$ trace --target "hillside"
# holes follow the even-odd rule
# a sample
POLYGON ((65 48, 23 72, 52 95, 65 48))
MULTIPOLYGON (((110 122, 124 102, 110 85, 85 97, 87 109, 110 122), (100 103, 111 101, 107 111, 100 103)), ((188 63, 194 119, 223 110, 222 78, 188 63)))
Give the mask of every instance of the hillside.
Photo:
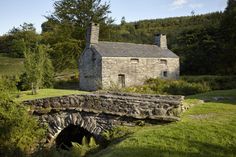
POLYGON ((174 17, 161 19, 143 20, 127 23, 125 21, 119 25, 112 25, 108 27, 108 31, 107 32, 107 27, 103 28, 105 26, 102 26, 101 35, 101 40, 112 41, 118 41, 136 43, 153 44, 154 40, 154 35, 157 33, 163 33, 167 34, 169 46, 171 48, 175 44, 177 39, 176 38, 178 34, 185 30, 193 29, 201 27, 206 27, 214 25, 215 26, 220 24, 221 20, 223 17, 223 13, 219 12, 214 12, 216 13, 212 13, 201 15, 192 16, 174 17))
POLYGON ((24 67, 23 63, 23 59, 21 58, 12 58, 0 53, 0 76, 3 75, 13 75, 18 74, 22 72, 24 67))

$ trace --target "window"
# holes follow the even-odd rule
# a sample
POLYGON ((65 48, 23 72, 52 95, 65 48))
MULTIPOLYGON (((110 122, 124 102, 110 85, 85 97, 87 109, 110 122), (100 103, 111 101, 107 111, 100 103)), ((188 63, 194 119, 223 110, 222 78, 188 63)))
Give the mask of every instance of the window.
POLYGON ((168 77, 168 72, 167 71, 163 71, 163 77, 168 77))
POLYGON ((120 88, 121 86, 121 88, 125 87, 125 75, 123 74, 119 74, 118 77, 118 84, 120 88))
POLYGON ((163 59, 161 59, 160 62, 162 64, 167 65, 167 60, 163 59))
POLYGON ((132 58, 130 59, 131 63, 139 63, 139 59, 137 58, 132 58))

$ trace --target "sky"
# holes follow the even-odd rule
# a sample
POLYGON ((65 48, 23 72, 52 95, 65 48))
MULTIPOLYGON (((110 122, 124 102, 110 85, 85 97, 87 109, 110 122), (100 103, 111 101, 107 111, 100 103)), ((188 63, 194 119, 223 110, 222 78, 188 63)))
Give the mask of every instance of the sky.
MULTIPOLYGON (((102 0, 104 1, 110 2, 110 9, 112 13, 108 15, 116 19, 115 23, 120 23, 122 17, 124 16, 127 22, 131 22, 146 19, 153 19, 171 17, 182 16, 186 16, 191 15, 191 12, 194 11, 196 16, 198 14, 203 14, 218 11, 224 11, 227 5, 227 0, 102 0)), ((0 35, 6 34, 8 31, 14 27, 18 27, 25 22, 34 24, 38 33, 42 32, 41 31, 41 24, 47 20, 44 16, 50 15, 53 11, 53 5, 56 0, 0 0, 0 35)))

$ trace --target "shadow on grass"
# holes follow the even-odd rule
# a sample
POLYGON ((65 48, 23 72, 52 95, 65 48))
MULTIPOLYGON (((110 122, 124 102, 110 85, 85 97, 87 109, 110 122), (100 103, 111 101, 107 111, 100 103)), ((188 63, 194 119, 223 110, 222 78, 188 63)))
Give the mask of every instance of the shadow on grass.
POLYGON ((120 148, 111 149, 113 150, 111 152, 105 151, 103 153, 95 155, 98 156, 96 157, 106 155, 110 157, 111 156, 128 157, 126 156, 133 157, 214 157, 223 157, 227 156, 228 157, 232 157, 236 155, 236 147, 224 147, 217 145, 207 143, 203 143, 195 141, 190 141, 189 145, 190 149, 188 150, 174 150, 170 148, 164 150, 157 147, 151 147, 153 146, 145 147, 138 147, 133 146, 120 148))
POLYGON ((77 80, 71 80, 67 81, 58 81, 54 83, 54 88, 57 89, 62 89, 75 90, 79 90, 79 81, 77 80))
POLYGON ((185 98, 190 99, 199 99, 204 101, 205 102, 219 103, 232 104, 236 105, 236 89, 231 89, 233 90, 218 90, 205 93, 198 94, 196 95, 188 96, 185 98))
POLYGON ((0 157, 25 157, 28 155, 26 154, 28 153, 24 152, 18 148, 13 146, 8 147, 0 146, 0 157))
POLYGON ((232 97, 223 97, 217 96, 213 96, 211 97, 187 97, 187 99, 197 99, 202 100, 206 103, 222 103, 227 104, 236 105, 236 98, 232 97))

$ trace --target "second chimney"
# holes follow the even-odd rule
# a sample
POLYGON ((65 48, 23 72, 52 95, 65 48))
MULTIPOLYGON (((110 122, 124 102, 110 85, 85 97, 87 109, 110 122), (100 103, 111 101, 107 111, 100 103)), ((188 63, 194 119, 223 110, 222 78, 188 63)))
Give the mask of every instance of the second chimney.
POLYGON ((86 47, 89 48, 90 48, 91 44, 95 44, 98 43, 99 39, 99 24, 95 23, 91 23, 88 29, 87 28, 86 41, 86 47))
POLYGON ((167 49, 167 39, 165 34, 159 34, 155 35, 155 44, 161 48, 162 49, 167 49))

